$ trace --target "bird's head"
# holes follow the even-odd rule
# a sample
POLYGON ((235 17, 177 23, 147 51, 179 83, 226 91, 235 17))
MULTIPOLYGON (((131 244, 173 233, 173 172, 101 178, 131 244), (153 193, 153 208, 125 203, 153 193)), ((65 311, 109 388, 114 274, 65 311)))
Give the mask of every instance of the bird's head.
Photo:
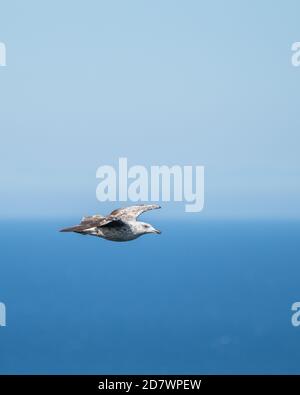
POLYGON ((151 225, 147 223, 141 222, 137 222, 137 229, 138 233, 142 235, 142 234, 153 233, 157 234, 161 234, 161 231, 156 229, 151 225))

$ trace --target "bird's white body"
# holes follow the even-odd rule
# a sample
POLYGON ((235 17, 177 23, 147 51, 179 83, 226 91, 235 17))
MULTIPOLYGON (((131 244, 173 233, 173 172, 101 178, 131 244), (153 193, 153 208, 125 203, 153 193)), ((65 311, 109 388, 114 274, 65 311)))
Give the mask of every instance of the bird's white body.
POLYGON ((110 226, 108 225, 104 227, 98 227, 87 229, 84 233, 92 235, 106 239, 112 241, 116 241, 120 242, 129 241, 133 240, 147 233, 161 233, 155 229, 150 225, 142 222, 134 221, 126 221, 123 226, 114 226, 114 223, 110 226))

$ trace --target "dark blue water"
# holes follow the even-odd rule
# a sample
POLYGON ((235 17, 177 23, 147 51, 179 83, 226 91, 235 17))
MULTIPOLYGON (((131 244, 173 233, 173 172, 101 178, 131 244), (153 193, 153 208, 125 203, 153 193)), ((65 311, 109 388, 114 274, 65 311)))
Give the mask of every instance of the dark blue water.
POLYGON ((149 235, 129 243, 114 243, 91 237, 56 232, 59 227, 72 224, 70 220, 43 222, 7 222, 0 225, 1 248, 0 279, 0 301, 5 303, 7 308, 7 327, 0 327, 0 373, 249 373, 300 373, 300 327, 291 326, 291 304, 300 300, 300 222, 235 222, 202 221, 197 222, 172 221, 160 224, 163 235, 149 235))

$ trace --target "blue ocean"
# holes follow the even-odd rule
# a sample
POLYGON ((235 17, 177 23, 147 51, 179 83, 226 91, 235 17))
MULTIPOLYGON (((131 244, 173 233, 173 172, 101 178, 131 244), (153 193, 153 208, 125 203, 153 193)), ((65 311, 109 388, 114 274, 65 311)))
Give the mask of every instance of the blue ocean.
POLYGON ((1 223, 0 301, 5 303, 7 311, 7 327, 0 327, 0 373, 73 374, 186 374, 245 373, 300 373, 300 328, 291 325, 291 305, 300 299, 300 222, 278 221, 207 220, 197 221, 174 220, 152 223, 162 230, 162 235, 147 235, 129 243, 115 243, 93 237, 58 233, 59 228, 77 222, 69 218, 49 221, 9 221, 1 223))

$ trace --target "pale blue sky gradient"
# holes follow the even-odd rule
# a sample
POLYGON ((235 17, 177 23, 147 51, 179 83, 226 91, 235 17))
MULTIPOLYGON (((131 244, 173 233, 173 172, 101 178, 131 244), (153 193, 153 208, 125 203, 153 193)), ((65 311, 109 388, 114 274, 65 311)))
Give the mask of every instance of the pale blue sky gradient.
POLYGON ((165 204, 165 215, 224 217, 248 217, 295 218, 300 216, 300 120, 299 116, 300 94, 300 69, 291 66, 291 44, 300 40, 300 3, 296 1, 277 2, 267 1, 63 1, 7 1, 0 6, 0 40, 7 45, 7 67, 0 67, 0 112, 1 216, 50 217, 105 211, 119 204, 101 205, 95 198, 97 166, 108 164, 116 165, 119 156, 127 156, 130 164, 154 165, 193 164, 205 165, 206 179, 205 210, 199 214, 185 214, 182 205, 165 204))

